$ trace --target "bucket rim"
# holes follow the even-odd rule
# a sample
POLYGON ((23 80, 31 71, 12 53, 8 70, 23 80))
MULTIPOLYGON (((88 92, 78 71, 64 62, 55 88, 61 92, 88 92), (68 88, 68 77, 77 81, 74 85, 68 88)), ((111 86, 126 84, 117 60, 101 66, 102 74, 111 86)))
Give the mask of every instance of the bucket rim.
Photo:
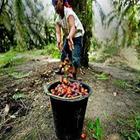
MULTIPOLYGON (((93 93, 93 89, 88 85, 85 83, 81 81, 78 81, 79 83, 87 87, 88 87, 88 91, 89 91, 87 95, 83 96, 81 96, 70 98, 66 98, 55 95, 52 95, 50 91, 49 90, 51 87, 53 85, 59 83, 57 84, 62 83, 60 81, 56 81, 52 83, 51 83, 47 85, 48 84, 44 84, 43 88, 44 87, 45 94, 49 96, 51 96, 49 97, 57 100, 69 102, 73 102, 80 101, 87 98, 93 93)), ((76 82, 78 80, 69 80, 72 82, 76 82)))

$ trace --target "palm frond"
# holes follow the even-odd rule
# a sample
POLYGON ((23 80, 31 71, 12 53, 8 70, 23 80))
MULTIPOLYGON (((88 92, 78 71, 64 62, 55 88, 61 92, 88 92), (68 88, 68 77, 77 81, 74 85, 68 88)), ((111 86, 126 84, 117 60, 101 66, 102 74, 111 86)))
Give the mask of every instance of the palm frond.
POLYGON ((102 8, 99 2, 97 1, 95 1, 96 8, 97 6, 100 14, 102 26, 104 23, 105 17, 106 17, 105 13, 102 8))
POLYGON ((26 4, 30 9, 32 13, 32 17, 37 15, 35 7, 35 5, 32 0, 25 0, 26 4))
POLYGON ((138 31, 139 33, 139 22, 137 18, 138 17, 140 16, 140 12, 137 11, 140 9, 140 4, 138 4, 138 0, 120 0, 116 2, 114 6, 115 10, 109 13, 109 16, 106 18, 108 18, 107 23, 108 26, 113 22, 115 18, 118 20, 116 27, 115 37, 117 40, 118 36, 119 29, 123 30, 122 31, 123 36, 122 41, 122 45, 126 45, 124 44, 127 43, 130 45, 133 41, 131 41, 136 39, 134 38, 136 35, 138 31))
POLYGON ((116 20, 117 15, 114 13, 114 15, 110 16, 108 21, 107 19, 107 27, 109 27, 111 23, 112 23, 115 18, 116 20))
POLYGON ((0 23, 4 25, 7 30, 10 31, 11 29, 12 24, 11 26, 11 20, 9 16, 9 15, 5 9, 0 16, 0 23))
POLYGON ((121 25, 122 33, 122 38, 121 45, 125 47, 126 41, 126 37, 127 39, 126 35, 127 33, 124 27, 122 26, 121 25))
POLYGON ((28 39, 29 34, 28 36, 28 31, 25 25, 25 18, 26 20, 24 12, 24 6, 22 0, 14 0, 14 9, 15 15, 16 31, 16 37, 18 49, 21 51, 27 49, 28 41, 29 37, 28 39))

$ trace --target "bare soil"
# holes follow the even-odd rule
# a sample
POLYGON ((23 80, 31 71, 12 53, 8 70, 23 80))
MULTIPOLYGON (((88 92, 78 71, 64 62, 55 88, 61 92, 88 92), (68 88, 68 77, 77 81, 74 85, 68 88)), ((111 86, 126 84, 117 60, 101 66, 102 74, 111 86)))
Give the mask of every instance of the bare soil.
MULTIPOLYGON (((14 71, 16 72, 28 74, 27 76, 15 77, 7 74, 6 71, 1 74, 0 79, 0 139, 3 140, 57 140, 54 130, 53 119, 51 107, 49 97, 44 94, 43 85, 52 82, 59 80, 59 76, 54 74, 54 70, 58 68, 59 62, 44 57, 40 57, 32 60, 24 64, 14 67, 14 71), (13 99, 13 95, 20 93, 26 97, 17 100, 13 99)), ((88 103, 85 118, 95 120, 98 116, 102 123, 105 130, 105 140, 107 136, 116 133, 120 133, 121 128, 117 122, 118 118, 126 118, 129 116, 133 115, 134 112, 140 112, 140 92, 131 87, 126 89, 123 89, 114 85, 113 82, 116 79, 111 72, 108 80, 98 80, 97 75, 102 72, 93 67, 89 67, 88 69, 82 69, 85 74, 81 73, 79 75, 82 81, 90 85, 93 89, 93 93, 90 97, 88 103)), ((133 83, 133 79, 129 78, 129 82, 133 83)), ((123 71, 125 75, 127 71, 123 71)), ((115 72, 113 68, 113 74, 115 72)), ((104 71, 104 69, 101 70, 104 71)))

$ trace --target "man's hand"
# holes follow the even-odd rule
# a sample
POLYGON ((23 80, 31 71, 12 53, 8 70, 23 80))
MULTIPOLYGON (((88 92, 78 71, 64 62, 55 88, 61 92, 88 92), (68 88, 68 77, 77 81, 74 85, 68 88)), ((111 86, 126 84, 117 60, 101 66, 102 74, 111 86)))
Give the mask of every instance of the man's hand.
POLYGON ((57 42, 57 46, 60 51, 62 51, 62 43, 61 42, 57 42))
POLYGON ((73 38, 68 36, 68 38, 67 36, 69 48, 72 52, 72 49, 74 49, 74 44, 72 39, 73 38))

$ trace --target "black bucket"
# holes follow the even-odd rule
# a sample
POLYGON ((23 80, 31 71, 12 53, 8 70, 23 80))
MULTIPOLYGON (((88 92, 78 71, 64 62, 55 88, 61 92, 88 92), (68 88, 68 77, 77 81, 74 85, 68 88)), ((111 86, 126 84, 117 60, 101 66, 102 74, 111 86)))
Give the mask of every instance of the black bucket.
MULTIPOLYGON (((55 128, 56 134, 59 140, 80 140, 80 138, 82 131, 84 119, 87 103, 89 95, 92 93, 92 89, 87 85, 81 82, 82 87, 86 88, 87 89, 89 94, 87 96, 79 97, 81 98, 70 99, 58 97, 51 96, 51 94, 49 94, 50 97, 53 114, 55 128)), ((48 86, 45 86, 44 88, 46 93, 50 93, 50 90, 55 88, 61 82, 56 82, 48 86)))

